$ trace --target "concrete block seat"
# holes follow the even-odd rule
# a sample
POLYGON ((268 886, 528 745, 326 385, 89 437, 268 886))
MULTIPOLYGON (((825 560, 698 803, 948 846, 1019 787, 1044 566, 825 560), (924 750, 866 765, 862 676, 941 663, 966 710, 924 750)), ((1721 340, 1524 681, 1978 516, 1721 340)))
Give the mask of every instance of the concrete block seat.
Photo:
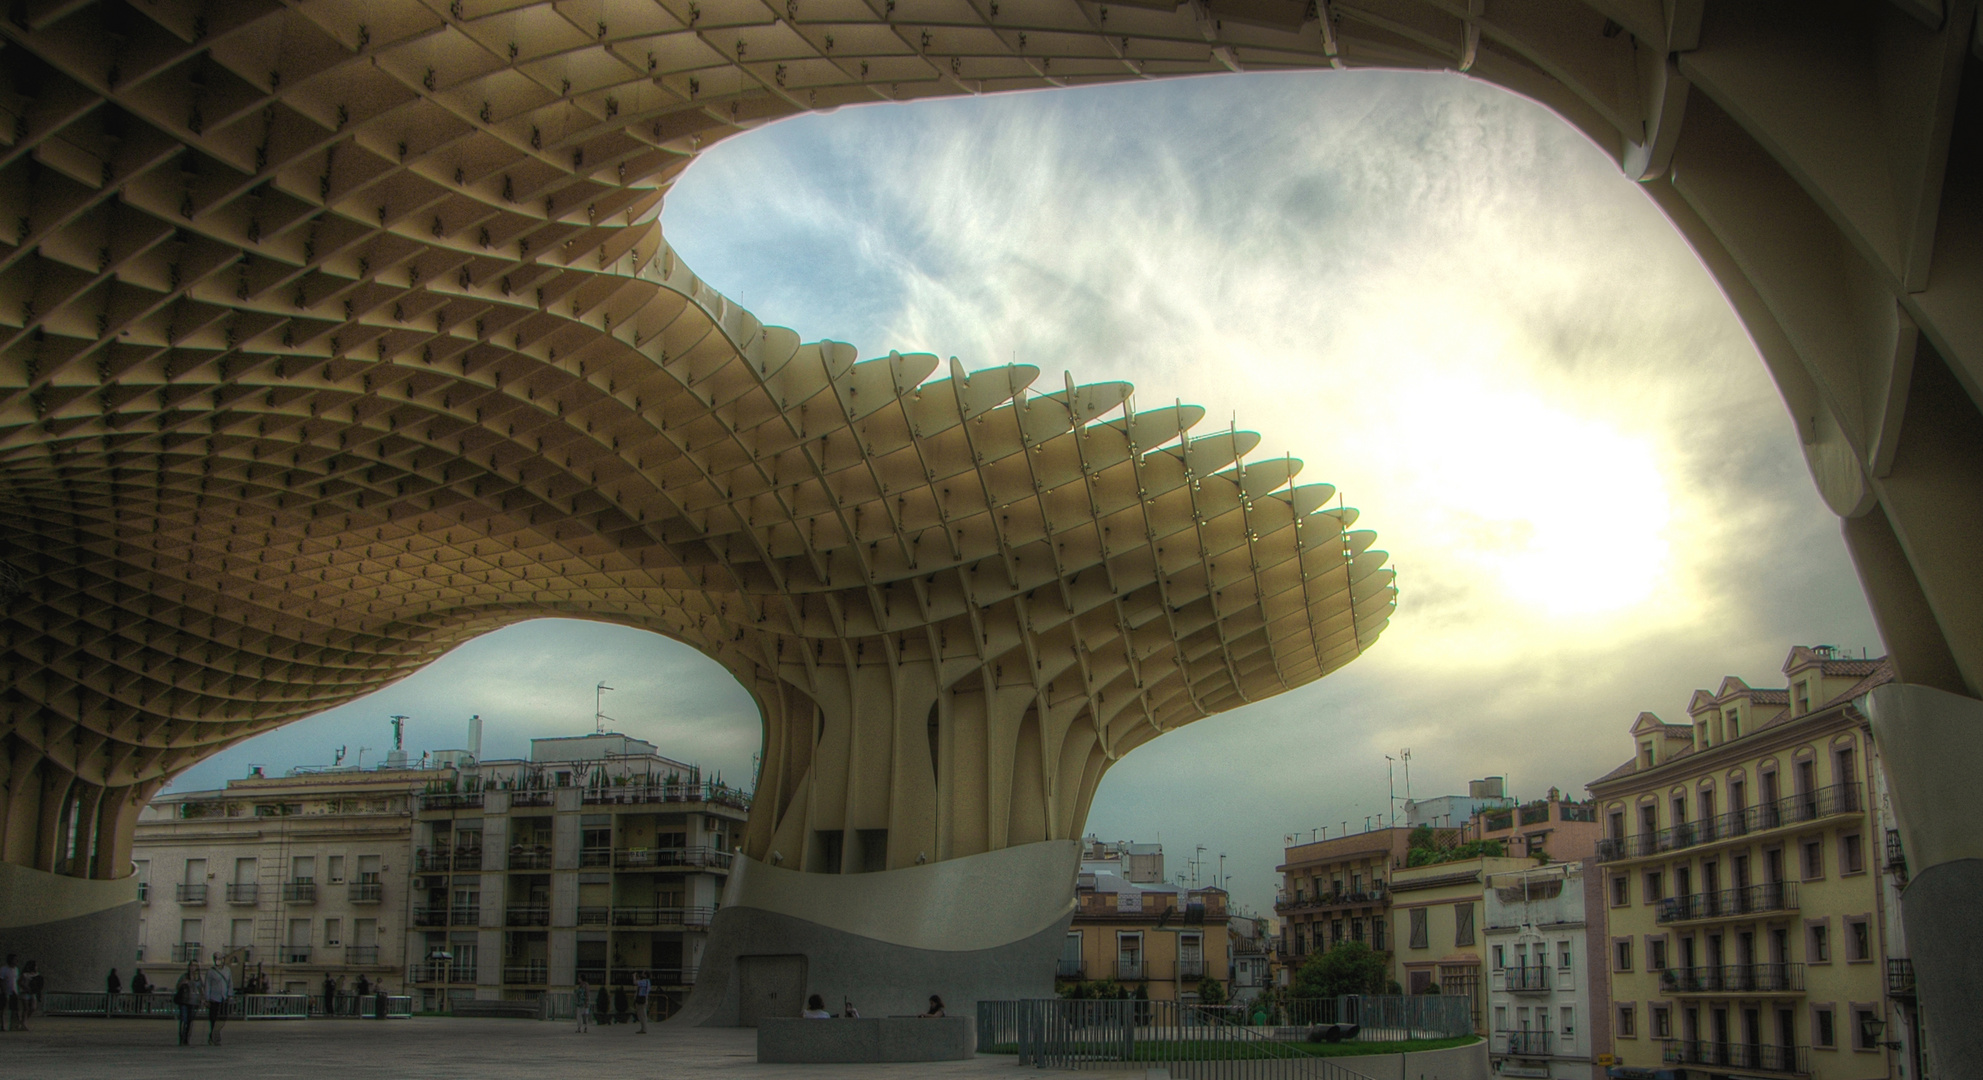
POLYGON ((966 1060, 975 1056, 976 1036, 974 1017, 919 1018, 911 1016, 820 1020, 792 1018, 762 1018, 758 1025, 758 1062, 763 1063, 864 1063, 966 1060))

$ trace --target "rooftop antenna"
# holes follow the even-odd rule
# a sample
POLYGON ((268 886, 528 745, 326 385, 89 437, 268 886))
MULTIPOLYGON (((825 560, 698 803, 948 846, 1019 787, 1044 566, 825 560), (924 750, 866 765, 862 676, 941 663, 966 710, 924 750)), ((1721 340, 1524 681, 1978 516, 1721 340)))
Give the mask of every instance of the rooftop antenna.
POLYGON ((333 768, 340 766, 347 753, 347 747, 342 745, 337 750, 334 756, 333 768))
POLYGON ((602 681, 597 684, 595 691, 595 734, 604 734, 606 720, 612 719, 603 713, 603 694, 614 689, 602 681))
POLYGON ((410 717, 403 715, 392 715, 390 719, 393 730, 393 750, 397 752, 403 749, 403 725, 410 717))

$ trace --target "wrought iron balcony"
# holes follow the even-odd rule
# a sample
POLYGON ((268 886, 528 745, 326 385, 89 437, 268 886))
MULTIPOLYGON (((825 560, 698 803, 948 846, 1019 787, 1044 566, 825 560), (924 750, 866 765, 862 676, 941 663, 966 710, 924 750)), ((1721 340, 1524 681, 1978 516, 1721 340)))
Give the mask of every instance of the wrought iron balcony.
POLYGON ((175 889, 175 898, 181 905, 202 905, 206 903, 208 886, 201 884, 178 884, 175 889))
POLYGON ((546 905, 523 904, 525 905, 508 905, 505 909, 505 926, 524 926, 541 927, 548 926, 550 921, 550 908, 546 905))
POLYGON ((1665 898, 1657 903, 1656 922, 1663 924, 1712 919, 1740 918, 1760 913, 1798 910, 1797 885, 1789 882, 1772 882, 1735 889, 1665 898))
POLYGON ((1116 977, 1120 980, 1129 981, 1140 980, 1144 979, 1144 963, 1140 960, 1119 959, 1116 966, 1116 977))
POLYGON ((351 883, 348 887, 348 898, 351 903, 381 903, 383 893, 383 883, 378 881, 362 881, 351 883))
POLYGON ((554 804, 554 791, 546 788, 514 790, 510 792, 510 803, 512 807, 548 807, 554 804))
POLYGON ((1550 1054, 1551 1037, 1553 1033, 1547 1030, 1505 1030, 1496 1033, 1503 1040, 1503 1052, 1511 1055, 1530 1056, 1546 1056, 1550 1054))
POLYGON ((419 808, 424 811, 433 810, 448 810, 478 808, 483 805, 483 793, 477 792, 428 792, 421 795, 419 801, 419 808))
POLYGON ((513 871, 532 870, 548 870, 552 868, 552 854, 548 849, 511 849, 508 859, 508 869, 513 871))
POLYGON ((345 946, 345 961, 347 965, 358 966, 366 966, 377 965, 379 961, 379 947, 375 945, 371 946, 353 946, 345 946))
POLYGON ((1885 836, 1885 856, 1886 870, 1895 875, 1896 885, 1903 888, 1908 884, 1909 876, 1905 852, 1898 829, 1887 829, 1885 836))
POLYGON ((1205 960, 1178 960, 1177 965, 1177 977, 1179 982, 1183 982, 1188 979, 1194 981, 1205 977, 1205 960))
POLYGON ((583 848, 580 853, 579 865, 583 868, 590 867, 606 867, 612 865, 612 848, 583 848))
POLYGON ((298 880, 284 884, 282 888, 282 897, 285 902, 294 903, 313 903, 317 901, 318 897, 316 884, 312 881, 304 880, 298 880))
POLYGON ((1916 981, 1914 967, 1910 958, 1890 958, 1887 962, 1887 994, 1897 997, 1913 998, 1916 993, 1916 981))
POLYGON ((252 905, 256 903, 258 898, 258 885, 253 883, 232 883, 225 886, 226 899, 229 904, 252 905))
POLYGON ((698 927, 707 926, 713 918, 714 907, 653 907, 615 906, 611 911, 611 924, 617 926, 673 926, 698 927))
POLYGON ((1513 992, 1547 992, 1549 988, 1549 969, 1544 966, 1515 966, 1501 968, 1504 979, 1505 990, 1513 992))
POLYGON ((1766 963, 1762 964, 1666 968, 1660 970, 1662 991, 1683 995, 1723 993, 1804 993, 1804 965, 1800 963, 1766 963))
POLYGON ((1864 810, 1858 782, 1835 785, 1792 795, 1695 822, 1685 822, 1652 832, 1642 832, 1620 838, 1608 838, 1598 841, 1598 858, 1605 862, 1642 858, 1716 842, 1864 810))
POLYGON ((286 944, 280 948, 281 962, 285 964, 307 964, 311 962, 312 947, 308 945, 286 944))
POLYGON ((1664 1045, 1663 1060, 1668 1064, 1713 1065, 1802 1076, 1811 1074, 1809 1047, 1738 1043, 1726 1043, 1696 1040, 1667 1040, 1664 1045))
POLYGON ((174 944, 171 952, 173 963, 185 963, 202 960, 202 943, 198 941, 187 941, 174 944))
POLYGON ((613 867, 624 869, 669 868, 685 867, 729 869, 733 858, 732 854, 710 846, 691 846, 676 848, 617 849, 613 853, 613 867))
POLYGON ((577 910, 576 920, 578 925, 584 926, 591 925, 608 925, 610 916, 610 907, 593 905, 591 906, 580 906, 577 910))
POLYGON ((541 961, 518 965, 506 965, 502 970, 502 982, 507 985, 519 985, 544 984, 548 982, 548 969, 546 964, 541 961))
POLYGON ((1085 964, 1083 960, 1063 958, 1057 962, 1056 978, 1080 980, 1085 978, 1085 964))

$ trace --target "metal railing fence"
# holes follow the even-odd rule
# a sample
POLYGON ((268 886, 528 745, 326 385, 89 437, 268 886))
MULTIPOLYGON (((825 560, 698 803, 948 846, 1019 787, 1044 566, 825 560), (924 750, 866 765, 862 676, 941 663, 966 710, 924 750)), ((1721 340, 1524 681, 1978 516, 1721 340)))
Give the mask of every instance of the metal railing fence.
POLYGON ((1289 999, 1273 1018, 1277 1037, 1303 1038, 1310 1029, 1329 1026, 1357 1026, 1356 1042, 1395 1042, 1411 1040, 1454 1038, 1473 1034, 1472 998, 1466 995, 1427 995, 1347 995, 1334 998, 1289 999))
MULTIPOLYGON (((86 1017, 167 1019, 177 1016, 170 989, 145 994, 94 992, 47 992, 41 1010, 48 1015, 86 1017)), ((304 1019, 313 1016, 323 1016, 322 998, 303 994, 237 994, 228 1001, 227 1019, 242 1020, 304 1019)), ((337 1015, 376 1018, 376 995, 342 995, 337 1001, 337 1015)), ((388 996, 387 1019, 411 1017, 412 999, 407 996, 388 996)), ((199 1015, 205 1017, 205 1002, 199 1005, 199 1015)))
POLYGON ((1069 1069, 1166 1068, 1172 1077, 1193 1080, 1369 1080, 1362 1074, 1304 1050, 1303 1044, 1278 1040, 1236 1021, 1239 1014, 1233 1007, 1192 1005, 1166 1001, 1044 999, 978 1002, 979 1052, 1015 1052, 1020 1066, 1069 1069))

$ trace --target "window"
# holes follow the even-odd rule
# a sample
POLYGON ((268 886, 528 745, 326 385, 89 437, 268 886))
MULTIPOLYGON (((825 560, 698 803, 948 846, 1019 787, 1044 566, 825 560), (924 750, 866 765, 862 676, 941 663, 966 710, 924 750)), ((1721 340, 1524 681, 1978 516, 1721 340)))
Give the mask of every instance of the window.
POLYGON ((1863 849, 1860 834, 1853 833, 1841 836, 1839 862, 1841 874, 1856 874, 1864 871, 1863 849))
POLYGON ((1848 961, 1860 962, 1872 960, 1872 948, 1869 921, 1867 917, 1862 916, 1845 918, 1845 927, 1847 934, 1848 961))
POLYGON ((1635 1005, 1619 1005, 1618 1010, 1618 1037, 1622 1039, 1635 1039, 1639 1037, 1639 1008, 1635 1005))
POLYGON ((1380 917, 1373 920, 1372 925, 1372 949, 1383 952, 1387 947, 1386 942, 1387 932, 1386 934, 1387 920, 1380 917))
POLYGON ((1628 938, 1615 939, 1614 946, 1614 971, 1627 972, 1633 970, 1632 941, 1628 938))
POLYGON ((1807 924, 1807 963, 1829 963, 1831 958, 1828 930, 1828 920, 1821 920, 1807 924))
POLYGON ((375 855, 360 855, 358 859, 358 879, 359 883, 374 884, 380 883, 382 870, 381 863, 381 856, 375 855))
POLYGON ((335 884, 344 882, 344 857, 340 855, 332 855, 327 857, 328 882, 335 884))
POLYGON ((1833 1007, 1827 1006, 1815 1006, 1813 1010, 1813 1045, 1822 1048, 1836 1048, 1836 1039, 1833 1007))
POLYGON ((1611 880, 1611 907, 1623 907, 1629 905, 1629 886, 1628 879, 1624 876, 1614 876, 1611 880))
POLYGON ((1663 883, 1662 874, 1658 871, 1646 871, 1644 881, 1644 899, 1646 903, 1651 904, 1663 899, 1663 883))
POLYGON ((341 919, 328 917, 325 921, 325 945, 330 946, 337 946, 342 943, 341 926, 341 919))
POLYGON ((313 883, 315 879, 315 858, 311 856, 297 856, 292 858, 292 882, 300 884, 313 883))
POLYGON ((1572 966, 1572 943, 1568 940, 1563 940, 1558 943, 1557 967, 1566 970, 1572 966))
POLYGON ((1852 1009, 1854 1049, 1861 1051, 1874 1051, 1879 1049, 1879 1040, 1870 1026, 1877 1014, 1870 1008, 1856 1006, 1852 1009))
POLYGON ((1576 1026, 1575 1021, 1575 1009, 1567 1006, 1560 1009, 1560 1032, 1566 1044, 1570 1043, 1574 1038, 1576 1026))
POLYGON ((1668 943, 1666 937, 1648 937, 1648 946, 1649 968, 1656 971, 1666 968, 1668 964, 1668 943))
POLYGON ((1669 1007, 1662 1005, 1654 1005, 1651 1010, 1653 1037, 1663 1039, 1672 1037, 1671 1013, 1669 1007))
POLYGON ((1427 910, 1423 908, 1415 908, 1410 911, 1410 932, 1409 947, 1422 949, 1428 947, 1427 910))
POLYGON ((1816 880, 1824 877, 1823 846, 1821 839, 1810 839, 1803 842, 1802 847, 1803 876, 1805 880, 1816 880))
POLYGON ((1495 968, 1506 968, 1505 945, 1496 944, 1493 948, 1493 964, 1495 968))
POLYGON ((1794 699, 1794 705, 1793 716, 1800 716, 1810 711, 1810 697, 1809 682, 1801 681, 1793 687, 1794 699))
POLYGON ((1741 729, 1739 710, 1731 709, 1726 712, 1725 719, 1725 738, 1731 740, 1740 737, 1741 729))
POLYGON ((1455 946, 1469 946, 1475 944, 1474 919, 1474 910, 1472 901, 1458 903, 1454 905, 1455 924, 1455 946))

